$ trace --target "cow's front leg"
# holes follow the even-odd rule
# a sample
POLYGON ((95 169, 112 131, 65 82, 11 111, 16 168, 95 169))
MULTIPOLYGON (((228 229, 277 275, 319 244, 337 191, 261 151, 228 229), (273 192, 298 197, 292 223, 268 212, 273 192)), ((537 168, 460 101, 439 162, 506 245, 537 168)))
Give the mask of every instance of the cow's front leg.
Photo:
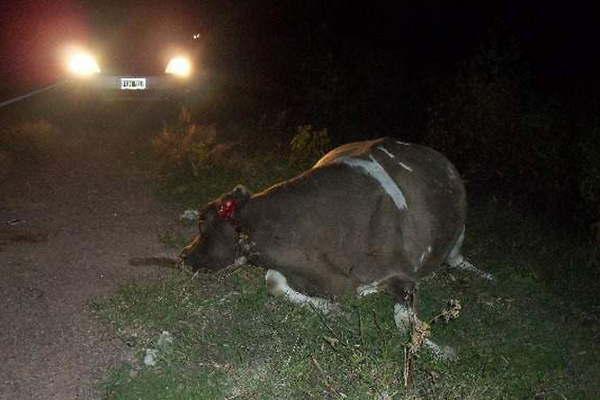
POLYGON ((363 297, 378 293, 382 291, 386 291, 393 297, 395 302, 394 311, 394 320, 399 330, 403 333, 407 333, 410 325, 410 319, 412 315, 416 318, 416 297, 415 282, 407 278, 399 276, 393 276, 385 279, 358 286, 356 290, 357 295, 363 297), (409 303, 407 300, 409 294, 413 295, 413 301, 409 303))
MULTIPOLYGON (((413 332, 409 332, 411 325, 411 321, 417 326, 422 324, 417 315, 418 303, 416 284, 401 277, 391 277, 382 282, 386 287, 387 291, 392 295, 395 301, 394 310, 394 320, 397 327, 403 334, 413 334, 413 332)), ((453 348, 439 345, 429 339, 425 339, 423 343, 426 348, 433 353, 436 358, 451 360, 456 359, 456 354, 453 348)))
POLYGON ((267 272, 265 277, 268 291, 272 296, 283 296, 292 303, 304 306, 309 305, 326 314, 339 310, 337 304, 322 298, 308 296, 296 291, 288 285, 286 277, 276 270, 269 269, 267 272))

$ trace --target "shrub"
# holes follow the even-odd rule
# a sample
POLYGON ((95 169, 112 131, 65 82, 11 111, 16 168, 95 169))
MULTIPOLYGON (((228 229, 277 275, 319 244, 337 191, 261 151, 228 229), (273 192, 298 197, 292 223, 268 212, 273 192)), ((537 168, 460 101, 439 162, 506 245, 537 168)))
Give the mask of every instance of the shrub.
POLYGON ((525 202, 541 212, 572 217, 576 192, 573 172, 564 167, 572 158, 571 136, 573 132, 561 106, 546 99, 539 101, 532 96, 526 77, 514 64, 518 62, 514 49, 501 50, 494 46, 482 50, 471 60, 462 66, 455 79, 440 87, 429 110, 429 119, 425 139, 426 143, 447 155, 455 164, 474 192, 483 191, 525 202))
POLYGON ((313 164, 331 148, 331 141, 329 137, 327 129, 316 130, 310 125, 297 126, 296 134, 291 141, 291 146, 290 161, 294 164, 302 166, 308 166, 313 164))
POLYGON ((159 166, 161 170, 166 171, 178 170, 183 172, 190 173, 194 176, 198 176, 201 170, 209 167, 211 163, 210 156, 212 151, 216 145, 216 127, 213 125, 200 125, 192 122, 190 110, 186 108, 182 108, 177 123, 172 126, 165 126, 160 134, 153 138, 152 142, 152 146, 159 162, 159 166))
POLYGON ((514 171, 512 175, 507 175, 517 183, 512 190, 516 193, 521 193, 535 201, 531 203, 545 212, 559 216, 573 216, 574 206, 576 199, 576 174, 564 165, 571 165, 573 146, 572 142, 573 130, 566 118, 564 110, 557 104, 547 102, 542 106, 531 107, 529 111, 523 114, 520 121, 521 139, 513 145, 511 151, 513 156, 509 158, 511 162, 508 166, 514 171))
POLYGON ((484 50, 463 66, 454 80, 440 88, 429 110, 430 114, 425 140, 428 144, 449 156, 455 163, 466 179, 487 183, 500 176, 508 158, 515 155, 512 151, 519 140, 519 119, 522 109, 518 83, 504 74, 498 64, 502 62, 495 51, 484 50))

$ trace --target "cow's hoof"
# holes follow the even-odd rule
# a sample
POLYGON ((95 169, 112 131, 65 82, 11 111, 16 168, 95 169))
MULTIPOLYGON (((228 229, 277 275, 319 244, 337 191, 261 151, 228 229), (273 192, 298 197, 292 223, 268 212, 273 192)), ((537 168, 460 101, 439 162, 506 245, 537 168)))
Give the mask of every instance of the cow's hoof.
POLYGON ((397 327, 401 334, 407 334, 409 329, 410 323, 410 317, 412 314, 405 305, 398 303, 394 304, 394 320, 397 327))
POLYGON ((279 297, 285 295, 285 289, 287 286, 287 281, 284 276, 277 271, 273 270, 268 270, 265 277, 267 289, 267 292, 271 295, 275 297, 279 297))
POLYGON ((465 258, 461 256, 460 262, 453 264, 448 264, 451 268, 464 271, 469 272, 477 276, 482 279, 486 280, 491 283, 496 283, 495 277, 490 273, 482 270, 478 268, 465 258))

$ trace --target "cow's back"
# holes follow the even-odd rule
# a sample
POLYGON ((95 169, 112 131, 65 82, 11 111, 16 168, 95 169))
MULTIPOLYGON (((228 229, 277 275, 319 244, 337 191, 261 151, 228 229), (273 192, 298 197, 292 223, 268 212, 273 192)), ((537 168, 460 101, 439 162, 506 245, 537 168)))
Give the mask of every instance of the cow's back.
POLYGON ((405 143, 388 137, 369 141, 350 143, 334 149, 317 162, 314 168, 324 168, 336 164, 346 164, 356 172, 369 175, 379 183, 387 199, 385 206, 379 210, 380 215, 373 216, 385 223, 388 218, 394 218, 397 224, 395 231, 398 236, 397 240, 403 260, 411 265, 407 266, 415 276, 429 273, 443 262, 463 229, 466 215, 466 197, 463 183, 457 171, 447 158, 438 152, 425 146, 405 143), (380 175, 387 175, 396 187, 385 177, 380 175))

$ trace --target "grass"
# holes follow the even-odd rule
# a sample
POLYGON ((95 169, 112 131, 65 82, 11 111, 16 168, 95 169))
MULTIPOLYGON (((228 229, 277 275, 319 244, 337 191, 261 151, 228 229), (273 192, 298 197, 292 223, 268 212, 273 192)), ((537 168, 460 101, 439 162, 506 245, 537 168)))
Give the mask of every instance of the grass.
MULTIPOLYGON (((146 348, 154 348, 161 331, 169 331, 175 338, 173 346, 160 352, 157 366, 129 365, 113 372, 106 385, 107 399, 187 399, 240 398, 244 399, 405 398, 401 385, 403 337, 398 334, 391 317, 392 304, 386 295, 377 295, 360 300, 346 299, 340 315, 326 318, 311 309, 297 307, 267 295, 260 269, 247 269, 219 283, 212 275, 177 274, 160 283, 124 287, 114 298, 93 305, 97 312, 112 323, 121 337, 136 349, 140 360, 146 348)), ((460 354, 457 362, 438 361, 425 351, 418 362, 417 393, 425 398, 448 399, 485 399, 542 398, 596 398, 600 393, 600 351, 592 346, 591 331, 582 328, 567 306, 545 291, 533 277, 499 260, 488 260, 487 266, 496 272, 499 283, 493 286, 467 274, 442 272, 422 285, 422 314, 431 317, 450 298, 459 298, 464 306, 460 318, 446 325, 434 325, 434 340, 453 346, 460 354)))
MULTIPOLYGON (((600 333, 597 316, 597 270, 594 255, 575 239, 549 230, 545 225, 494 200, 471 208, 464 252, 476 265, 496 275, 497 284, 491 284, 465 272, 440 271, 420 285, 422 319, 434 317, 450 298, 460 299, 463 309, 458 320, 433 326, 433 340, 456 348, 459 358, 454 362, 435 359, 425 350, 417 361, 416 391, 406 394, 402 386, 403 344, 407 340, 398 333, 392 318, 393 305, 387 295, 379 294, 362 299, 349 298, 341 302, 342 313, 327 318, 312 309, 297 307, 266 294, 263 270, 249 267, 221 280, 213 275, 193 275, 189 272, 176 273, 157 283, 124 286, 113 298, 95 301, 91 306, 136 352, 135 362, 113 370, 104 382, 105 398, 110 399, 466 399, 600 399, 600 348, 594 345, 600 333), (142 363, 146 349, 158 349, 158 361, 153 367, 142 363), (158 339, 164 330, 173 335, 174 341, 170 346, 159 346, 158 339)), ((232 188, 235 183, 246 182, 255 190, 292 174, 291 166, 274 163, 270 170, 232 172, 213 169, 212 175, 200 176, 193 183, 172 178, 163 183, 163 195, 185 206, 198 206, 232 188)), ((163 236, 163 243, 180 248, 184 239, 170 233, 163 236)))
MULTIPOLYGON (((159 283, 123 287, 115 297, 94 304, 95 311, 112 324, 123 339, 136 349, 140 361, 146 348, 154 348, 161 331, 169 331, 175 338, 172 347, 160 350, 157 366, 149 367, 140 362, 114 370, 106 382, 106 397, 110 399, 242 399, 405 398, 401 383, 404 338, 397 333, 391 314, 392 304, 386 295, 377 295, 360 300, 348 299, 343 302, 341 315, 326 318, 311 309, 299 308, 267 295, 260 269, 246 269, 221 282, 211 275, 176 274, 159 283)), ((454 347, 460 356, 457 362, 438 361, 425 351, 418 362, 417 396, 436 399, 509 399, 532 398, 557 399, 594 399, 600 396, 600 349, 593 346, 594 326, 584 327, 581 316, 567 303, 544 288, 530 271, 526 252, 511 250, 509 238, 490 230, 484 235, 477 228, 485 227, 472 220, 467 251, 475 262, 496 274, 499 283, 492 285, 466 273, 442 271, 421 285, 422 316, 431 317, 451 298, 459 298, 463 305, 462 316, 446 325, 433 325, 434 340, 454 347)), ((519 218, 508 221, 518 225, 519 218)))

